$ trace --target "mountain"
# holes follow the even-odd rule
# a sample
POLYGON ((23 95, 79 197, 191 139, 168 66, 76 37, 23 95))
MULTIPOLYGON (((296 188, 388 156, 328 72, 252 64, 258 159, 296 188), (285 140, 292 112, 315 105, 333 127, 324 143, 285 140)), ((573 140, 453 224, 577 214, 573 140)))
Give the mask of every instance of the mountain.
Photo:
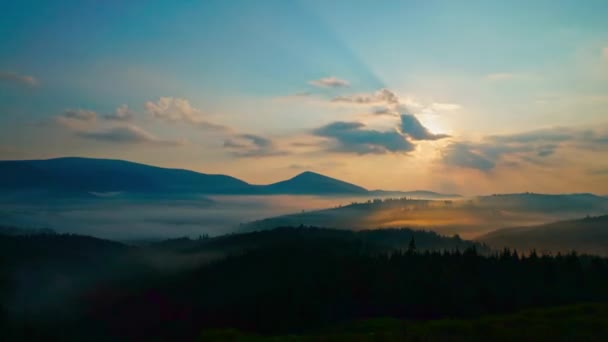
POLYGON ((356 194, 366 195, 369 193, 366 189, 355 185, 316 173, 308 171, 306 171, 290 179, 265 186, 263 191, 274 194, 349 194, 358 195, 356 194))
MULTIPOLYGON (((44 160, 26 160, 0 161, 0 190, 5 195, 20 196, 24 198, 45 197, 75 196, 95 198, 100 197, 110 197, 121 194, 153 196, 184 196, 190 194, 268 195, 272 194, 315 195, 381 196, 411 196, 406 192, 384 191, 369 191, 359 186, 313 172, 307 171, 287 180, 267 185, 254 185, 230 176, 217 174, 207 174, 181 169, 163 168, 121 160, 72 157, 44 160)), ((436 193, 424 192, 434 197, 436 193)), ((437 193, 436 196, 446 197, 437 193)))
POLYGON ((254 191, 255 187, 245 182, 230 176, 204 174, 186 170, 162 168, 120 160, 81 158, 72 157, 44 160, 0 161, 0 189, 7 190, 46 190, 52 193, 63 192, 97 193, 120 192, 147 193, 231 193, 250 193, 254 191))
POLYGON ((495 248, 505 248, 503 247, 515 248, 522 251, 528 251, 535 249, 540 252, 545 251, 554 253, 559 252, 565 253, 574 250, 580 253, 587 253, 608 256, 608 215, 594 217, 589 217, 582 219, 575 220, 561 221, 535 226, 517 227, 500 229, 481 236, 476 240, 495 248))

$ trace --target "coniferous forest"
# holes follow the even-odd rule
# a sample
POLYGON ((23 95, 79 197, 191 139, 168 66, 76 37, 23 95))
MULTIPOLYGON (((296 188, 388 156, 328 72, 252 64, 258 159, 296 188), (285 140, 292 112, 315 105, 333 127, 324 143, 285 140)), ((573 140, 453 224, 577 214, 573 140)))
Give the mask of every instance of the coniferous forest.
MULTIPOLYGON (((484 246, 454 237, 444 237, 434 233, 406 229, 353 232, 309 227, 300 227, 231 235, 216 238, 176 239, 137 245, 129 245, 76 235, 47 234, 1 237, 2 275, 2 332, 14 340, 33 339, 90 340, 91 336, 100 339, 148 339, 190 340, 204 336, 208 339, 241 336, 256 338, 293 335, 304 338, 307 334, 324 333, 358 322, 390 318, 405 322, 429 322, 454 319, 470 322, 494 315, 513 315, 528 309, 547 310, 560 306, 605 303, 608 299, 608 260, 599 257, 575 254, 540 255, 536 253, 521 254, 514 250, 493 251, 484 246), (239 333, 223 335, 227 330, 239 333)), ((400 324, 388 323, 380 331, 401 331, 400 324)), ((571 311, 580 316, 587 309, 571 311)), ((591 307, 601 313, 602 307, 591 307)))

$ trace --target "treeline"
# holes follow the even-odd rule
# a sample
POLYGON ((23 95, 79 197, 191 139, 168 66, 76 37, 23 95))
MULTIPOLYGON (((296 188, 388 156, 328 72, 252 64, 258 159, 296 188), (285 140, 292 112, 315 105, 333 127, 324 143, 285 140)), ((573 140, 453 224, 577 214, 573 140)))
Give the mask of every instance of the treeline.
POLYGON ((242 255, 230 257, 194 271, 164 279, 161 283, 109 298, 102 295, 94 299, 89 318, 91 322, 102 322, 103 330, 139 338, 150 336, 163 336, 167 338, 185 338, 194 336, 204 329, 231 328, 262 333, 297 333, 334 325, 343 322, 374 317, 389 317, 415 319, 429 319, 447 317, 473 317, 485 314, 511 312, 526 308, 581 302, 608 300, 608 265, 605 259, 572 254, 551 256, 521 256, 507 250, 494 256, 480 256, 473 247, 465 251, 419 252, 414 248, 382 254, 369 254, 358 245, 338 242, 321 241, 288 244, 255 250, 242 255))
MULTIPOLYGON (((283 228, 259 233, 238 234, 216 238, 180 239, 143 247, 113 246, 100 241, 81 240, 93 254, 97 247, 102 254, 112 251, 127 256, 149 253, 173 251, 181 256, 206 252, 230 251, 225 256, 195 267, 171 272, 151 272, 144 263, 131 262, 127 271, 121 261, 124 276, 112 280, 107 278, 78 296, 73 314, 67 318, 25 315, 8 317, 2 332, 16 340, 52 338, 82 340, 135 339, 139 340, 162 339, 172 340, 193 339, 206 330, 228 328, 267 334, 287 334, 314 331, 350 321, 378 317, 389 317, 420 320, 451 317, 468 318, 487 314, 513 312, 522 309, 583 302, 608 302, 608 263, 606 259, 573 253, 565 255, 521 255, 511 250, 481 254, 478 249, 484 247, 471 243, 465 248, 427 249, 432 243, 462 241, 458 237, 444 238, 433 233, 393 230, 355 233, 315 228, 283 228)), ((90 265, 101 267, 98 259, 90 265)))

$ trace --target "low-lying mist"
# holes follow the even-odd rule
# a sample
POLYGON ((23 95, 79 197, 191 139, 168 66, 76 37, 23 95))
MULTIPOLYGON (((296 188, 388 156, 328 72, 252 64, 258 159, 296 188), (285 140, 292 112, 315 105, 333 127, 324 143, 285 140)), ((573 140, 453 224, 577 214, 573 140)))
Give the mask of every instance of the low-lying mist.
POLYGON ((59 233, 75 233, 117 240, 156 239, 204 235, 215 236, 239 231, 240 224, 269 217, 325 208, 349 203, 356 199, 343 197, 298 196, 276 195, 274 196, 214 196, 206 198, 178 199, 140 199, 110 198, 69 200, 65 199, 45 202, 7 201, 0 202, 0 225, 14 226, 28 228, 50 228, 59 233))
POLYGON ((59 233, 74 233, 122 241, 163 239, 187 236, 196 237, 201 235, 216 236, 230 233, 287 226, 297 226, 301 225, 345 229, 365 229, 406 227, 431 230, 447 235, 459 234, 463 238, 474 238, 495 230, 507 227, 536 225, 560 220, 581 218, 587 215, 602 215, 608 211, 608 199, 586 194, 559 195, 513 194, 453 200, 371 199, 365 197, 284 195, 236 196, 230 195, 177 197, 133 197, 123 196, 113 197, 67 198, 48 200, 0 200, 0 225, 27 228, 49 228, 59 233))

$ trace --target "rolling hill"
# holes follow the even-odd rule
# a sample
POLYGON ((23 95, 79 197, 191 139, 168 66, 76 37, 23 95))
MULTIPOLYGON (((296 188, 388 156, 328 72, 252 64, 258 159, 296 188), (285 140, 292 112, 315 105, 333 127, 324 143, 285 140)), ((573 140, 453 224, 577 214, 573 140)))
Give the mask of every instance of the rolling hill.
POLYGON ((594 217, 588 217, 583 219, 562 221, 535 226, 517 227, 500 229, 481 236, 476 240, 495 248, 505 248, 503 247, 515 248, 522 251, 528 251, 535 249, 540 252, 546 251, 554 253, 559 252, 566 253, 574 250, 580 253, 587 253, 608 256, 608 215, 594 217))

